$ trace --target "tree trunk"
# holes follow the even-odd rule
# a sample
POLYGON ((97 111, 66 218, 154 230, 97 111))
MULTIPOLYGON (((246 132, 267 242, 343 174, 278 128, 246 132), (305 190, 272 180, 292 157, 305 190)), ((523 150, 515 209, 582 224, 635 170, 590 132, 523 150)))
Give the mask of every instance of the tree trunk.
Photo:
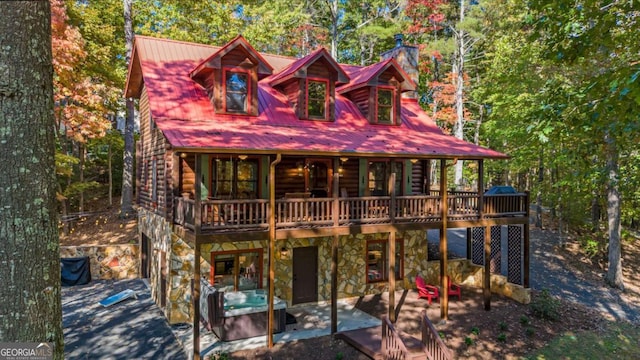
MULTIPOLYGON (((124 137, 122 193, 121 202, 121 217, 127 217, 133 213, 132 205, 133 199, 133 163, 134 141, 134 118, 135 112, 133 99, 127 97, 126 102, 126 121, 124 137)), ((131 10, 132 12, 132 0, 124 0, 124 14, 125 26, 124 26, 126 45, 126 61, 128 65, 130 61, 133 44, 133 32, 131 10)))
POLYGON ((109 141, 108 148, 108 181, 109 192, 108 196, 109 206, 113 206, 113 179, 112 158, 113 154, 112 145, 109 141))
POLYGON ((83 143, 79 142, 78 145, 78 153, 79 161, 78 165, 79 169, 79 182, 81 186, 79 193, 79 210, 78 208, 79 213, 84 213, 84 191, 82 190, 82 186, 84 183, 84 178, 85 156, 85 147, 83 143))
POLYGON ((545 148, 541 147, 539 156, 538 177, 538 187, 536 199, 536 208, 535 223, 536 227, 541 228, 543 227, 542 218, 542 188, 544 180, 544 149, 545 148))
POLYGON ((338 60, 338 16, 339 16, 338 11, 338 0, 333 0, 330 5, 331 17, 331 54, 334 60, 338 60))
POLYGON ((606 166, 608 175, 607 184, 607 204, 608 226, 609 243, 608 262, 608 270, 605 277, 605 282, 614 288, 624 289, 624 281, 622 272, 621 255, 621 240, 620 242, 621 232, 620 226, 621 220, 621 203, 619 191, 619 178, 618 155, 615 141, 608 133, 605 137, 606 149, 606 166))
POLYGON ((1 342, 53 342, 53 357, 58 360, 64 357, 60 285, 60 259, 56 207, 55 150, 53 100, 53 86, 51 38, 51 16, 49 1, 12 1, 0 3, 0 43, 3 49, 0 53, 0 183, 0 276, 3 285, 0 294, 0 336, 1 342))
MULTIPOLYGON (((456 36, 457 42, 457 50, 455 56, 453 70, 456 76, 456 89, 455 96, 456 118, 456 123, 454 129, 454 136, 459 139, 463 139, 464 135, 464 125, 465 121, 464 116, 464 68, 465 46, 465 31, 459 28, 456 36)), ((463 184, 463 161, 458 161, 455 166, 455 171, 454 182, 457 188, 461 188, 463 184)), ((463 23, 465 14, 464 0, 460 0, 460 14, 459 23, 463 23)))

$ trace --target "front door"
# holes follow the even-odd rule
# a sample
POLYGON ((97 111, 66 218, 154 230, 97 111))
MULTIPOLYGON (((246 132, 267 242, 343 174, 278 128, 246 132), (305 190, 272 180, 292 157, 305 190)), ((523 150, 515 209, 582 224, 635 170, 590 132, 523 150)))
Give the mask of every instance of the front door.
POLYGON ((307 162, 308 172, 308 176, 306 180, 307 186, 307 191, 311 193, 313 197, 322 198, 331 196, 332 174, 333 173, 331 164, 331 160, 325 159, 308 159, 307 162))
POLYGON ((316 302, 318 298, 318 249, 315 247, 303 247, 293 248, 293 275, 292 290, 292 305, 310 302, 316 302))

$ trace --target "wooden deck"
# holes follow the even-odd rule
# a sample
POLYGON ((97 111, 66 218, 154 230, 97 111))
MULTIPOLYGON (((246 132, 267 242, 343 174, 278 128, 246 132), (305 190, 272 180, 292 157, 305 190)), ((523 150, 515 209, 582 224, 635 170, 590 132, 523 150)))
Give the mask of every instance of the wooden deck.
MULTIPOLYGON (((382 326, 360 329, 336 333, 336 338, 341 339, 373 359, 384 359, 381 352, 382 332, 382 326)), ((410 353, 408 359, 416 360, 427 359, 424 349, 420 340, 412 336, 400 331, 399 334, 410 353)))
MULTIPOLYGON (((529 193, 481 196, 477 194, 465 193, 448 195, 446 207, 438 195, 423 195, 343 198, 312 198, 276 199, 274 213, 276 231, 290 237, 289 230, 312 230, 320 237, 324 232, 340 234, 340 229, 383 226, 391 224, 408 227, 419 226, 436 228, 442 220, 442 208, 447 209, 447 222, 468 227, 492 222, 507 221, 511 223, 523 223, 527 221, 529 202, 529 193)), ((268 200, 262 199, 240 200, 204 200, 196 202, 192 199, 177 198, 174 210, 174 223, 188 232, 193 232, 196 227, 196 208, 200 205, 200 234, 219 235, 245 233, 268 233, 270 208, 268 200)))

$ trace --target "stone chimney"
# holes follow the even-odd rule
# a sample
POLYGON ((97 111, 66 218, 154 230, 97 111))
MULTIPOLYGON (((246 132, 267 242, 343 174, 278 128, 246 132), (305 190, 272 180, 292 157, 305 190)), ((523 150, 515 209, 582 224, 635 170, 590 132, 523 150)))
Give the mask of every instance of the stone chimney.
MULTIPOLYGON (((409 76, 413 82, 417 85, 419 81, 418 62, 418 48, 414 46, 406 45, 403 42, 403 34, 395 34, 394 39, 396 44, 394 48, 381 54, 381 60, 386 60, 390 58, 394 58, 402 68, 409 76)), ((408 98, 417 99, 417 91, 409 91, 402 94, 402 97, 408 98)))

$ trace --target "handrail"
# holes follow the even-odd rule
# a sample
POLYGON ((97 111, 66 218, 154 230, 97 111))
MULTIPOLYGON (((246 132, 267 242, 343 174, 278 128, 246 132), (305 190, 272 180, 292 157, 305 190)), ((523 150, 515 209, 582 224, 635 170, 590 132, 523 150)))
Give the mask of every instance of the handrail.
POLYGON ((453 360, 453 352, 444 344, 437 331, 426 315, 426 311, 424 309, 421 313, 421 320, 422 342, 428 360, 453 360))
MULTIPOLYGON (((338 226, 390 223, 393 216, 395 223, 430 222, 440 221, 441 197, 432 195, 396 196, 393 209, 390 196, 376 196, 339 198, 337 220, 338 226)), ((265 199, 211 199, 202 201, 202 230, 255 229, 268 229, 269 202, 265 199)), ((281 229, 301 227, 328 227, 335 226, 334 209, 334 198, 284 198, 275 200, 276 228, 281 229)), ((518 217, 527 217, 527 193, 514 194, 484 195, 483 218, 518 217)), ((448 218, 454 220, 479 220, 479 195, 466 193, 447 196, 448 218)), ((173 223, 193 230, 195 223, 195 200, 186 198, 177 198, 173 223)))
POLYGON ((387 316, 382 316, 382 332, 381 353, 384 360, 403 360, 410 354, 404 343, 387 316))

